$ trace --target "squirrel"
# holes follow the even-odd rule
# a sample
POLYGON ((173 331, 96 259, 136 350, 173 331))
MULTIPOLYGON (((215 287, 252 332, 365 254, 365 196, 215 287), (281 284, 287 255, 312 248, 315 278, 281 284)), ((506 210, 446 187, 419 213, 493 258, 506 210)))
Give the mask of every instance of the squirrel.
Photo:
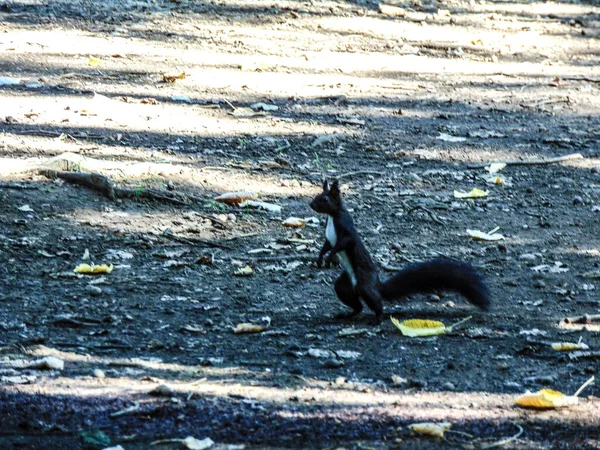
POLYGON ((344 272, 335 281, 335 292, 341 301, 353 311, 336 315, 337 319, 349 319, 358 315, 363 309, 361 298, 375 314, 375 325, 381 324, 383 313, 383 302, 397 299, 416 293, 426 293, 440 290, 455 291, 463 295, 471 303, 484 310, 490 309, 490 293, 482 277, 471 264, 448 258, 438 258, 407 266, 383 282, 380 279, 375 265, 356 229, 352 218, 342 201, 338 181, 333 182, 330 187, 327 180, 323 185, 323 191, 312 200, 310 206, 315 212, 328 215, 325 233, 326 239, 317 259, 317 266, 322 268, 324 256, 326 266, 330 266, 335 254, 344 272))

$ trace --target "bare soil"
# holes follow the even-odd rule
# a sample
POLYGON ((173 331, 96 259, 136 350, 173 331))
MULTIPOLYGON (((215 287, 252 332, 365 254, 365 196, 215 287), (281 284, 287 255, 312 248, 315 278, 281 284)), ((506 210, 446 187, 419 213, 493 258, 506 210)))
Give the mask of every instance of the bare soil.
MULTIPOLYGON (((17 79, 0 87, 0 418, 0 448, 149 448, 154 441, 210 437, 218 448, 398 448, 435 449, 496 447, 527 449, 597 449, 600 445, 600 402, 595 384, 583 392, 579 404, 562 410, 532 411, 513 406, 517 394, 548 388, 571 394, 597 371, 600 247, 600 71, 600 8, 596 2, 398 1, 390 6, 367 1, 57 1, 17 0, 0 5, 0 76, 17 79), (323 218, 299 230, 282 227, 283 218, 315 218, 308 205, 324 178, 340 178, 359 231, 383 272, 441 255, 471 262, 484 273, 493 295, 493 311, 482 314, 454 293, 416 297, 386 307, 386 319, 380 327, 369 327, 370 311, 349 323, 331 319, 343 309, 331 289, 340 268, 318 269, 307 255, 316 256, 323 239, 323 218), (166 199, 108 198, 93 189, 44 176, 37 169, 56 157, 80 158, 72 170, 89 171, 88 162, 120 187, 161 192, 166 199), (399 319, 428 318, 451 324, 471 315, 473 319, 450 333, 432 338, 404 338, 387 319, 390 314, 399 319), (260 200, 282 206, 281 214, 215 203, 215 196, 232 190, 260 191, 260 200), (508 165, 500 174, 504 184, 489 184, 487 171, 470 165, 499 161, 527 161, 573 154, 583 157, 555 164, 508 165), (407 426, 422 421, 452 423, 443 440, 414 434, 407 426), (92 277, 72 272, 82 262, 114 265, 113 273, 92 277), (52 354, 65 362, 63 370, 34 370, 26 364, 52 354), (235 335, 231 330, 241 322, 262 323, 267 316, 271 325, 263 333, 235 335), (466 236, 466 229, 489 231, 498 226, 504 241, 474 241, 466 236), (583 341, 591 350, 580 354, 553 351, 549 344, 583 341), (453 191, 489 190, 487 198, 456 200, 453 191), (249 106, 259 102, 278 108, 256 115, 249 106), (563 318, 590 315, 584 324, 564 324, 563 318), (249 264, 255 275, 237 278, 233 272, 249 264), (325 358, 314 357, 314 349, 334 352, 325 358)), ((181 448, 181 442, 166 442, 151 448, 181 448)))

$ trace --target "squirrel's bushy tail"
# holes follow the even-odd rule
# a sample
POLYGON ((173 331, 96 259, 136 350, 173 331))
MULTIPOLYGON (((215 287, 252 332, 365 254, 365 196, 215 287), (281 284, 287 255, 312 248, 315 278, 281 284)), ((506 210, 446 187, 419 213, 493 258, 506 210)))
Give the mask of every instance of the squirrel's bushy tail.
POLYGON ((416 293, 426 293, 439 290, 444 291, 454 291, 460 293, 471 303, 484 310, 490 309, 490 293, 482 277, 472 265, 451 259, 439 258, 421 263, 411 265, 403 269, 382 283, 382 296, 387 300, 392 300, 416 293))

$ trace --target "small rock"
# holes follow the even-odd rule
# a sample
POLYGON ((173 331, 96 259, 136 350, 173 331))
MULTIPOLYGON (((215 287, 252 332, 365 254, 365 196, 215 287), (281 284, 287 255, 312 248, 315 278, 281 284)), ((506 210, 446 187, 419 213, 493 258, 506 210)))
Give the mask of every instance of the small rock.
POLYGON ((408 381, 409 387, 418 388, 424 388, 426 387, 428 383, 424 380, 416 379, 408 379, 408 381))
POLYGON ((527 383, 539 384, 544 385, 554 385, 557 381, 557 377, 552 375, 546 375, 544 376, 534 376, 525 378, 524 381, 527 383))
POLYGON ((48 356, 41 359, 33 361, 25 367, 32 369, 43 370, 64 370, 64 361, 56 357, 52 356, 48 356))
POLYGON ((592 167, 591 169, 591 173, 596 174, 599 172, 599 168, 597 167, 592 167))
POLYGON ((168 180, 166 184, 167 191, 168 190, 175 190, 175 186, 172 180, 168 180))
POLYGON ((533 286, 539 289, 542 289, 546 287, 546 285, 544 281, 539 279, 533 282, 533 286))
POLYGON ((231 213, 227 214, 227 219, 232 222, 236 222, 236 218, 235 214, 231 213))
POLYGON ((405 378, 403 378, 395 374, 391 376, 392 384, 395 386, 400 386, 409 383, 409 380, 405 378))
POLYGON ((103 292, 101 288, 97 286, 93 285, 87 285, 85 290, 87 291, 85 292, 93 296, 100 296, 102 293, 103 292))
POLYGON ((504 371, 509 369, 511 367, 505 362, 501 362, 497 363, 497 369, 500 371, 504 371))
POLYGON ((92 373, 92 375, 96 378, 100 379, 104 379, 106 375, 105 374, 101 369, 94 369, 92 373))
POLYGON ((514 389, 519 391, 523 389, 522 388, 520 384, 516 382, 508 381, 504 383, 504 387, 511 389, 514 389))
POLYGON ((526 254, 521 254, 519 257, 520 260, 529 261, 533 261, 537 259, 538 255, 531 253, 524 253, 526 254))
POLYGON ((326 359, 322 365, 322 367, 331 369, 340 368, 344 366, 344 362, 338 359, 326 359))
POLYGON ((573 204, 576 205, 580 205, 584 203, 582 197, 577 195, 573 199, 573 204))
POLYGON ((344 385, 346 382, 347 381, 345 377, 341 377, 341 376, 336 378, 334 384, 340 386, 340 385, 344 385))
POLYGON ((173 395, 174 391, 168 386, 164 384, 157 386, 156 388, 149 392, 150 395, 164 397, 169 397, 173 395))
POLYGON ((442 300, 441 299, 438 295, 434 294, 430 294, 432 295, 429 295, 428 300, 430 302, 438 303, 442 300))
POLYGON ((455 390, 456 388, 454 384, 450 382, 447 382, 442 385, 442 387, 443 389, 451 391, 455 390))

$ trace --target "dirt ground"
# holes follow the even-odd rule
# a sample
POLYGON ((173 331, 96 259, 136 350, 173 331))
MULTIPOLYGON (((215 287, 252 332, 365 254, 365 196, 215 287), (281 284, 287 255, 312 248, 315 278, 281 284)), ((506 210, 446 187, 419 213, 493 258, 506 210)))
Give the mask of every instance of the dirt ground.
POLYGON ((310 449, 448 449, 453 448, 600 449, 600 402, 595 384, 583 391, 578 404, 565 409, 538 411, 515 407, 518 394, 550 387, 571 395, 599 369, 600 209, 600 7, 597 2, 405 1, 345 1, 241 0, 61 1, 15 0, 0 4, 0 428, 1 449, 183 448, 182 438, 213 439, 213 449, 305 448, 310 449), (307 206, 325 178, 339 178, 359 231, 385 276, 396 267, 442 255, 471 262, 484 273, 493 295, 493 311, 483 314, 455 294, 421 295, 387 307, 382 326, 370 327, 371 311, 344 323, 331 318, 343 309, 331 289, 340 268, 319 269, 313 264, 323 239, 323 222, 307 206), (44 175, 40 168, 101 172, 133 197, 110 199, 93 189, 44 175), (388 319, 390 313, 398 319, 425 318, 452 324, 472 314, 472 320, 445 335, 429 338, 404 338, 388 319), (259 200, 281 206, 281 213, 214 202, 218 194, 237 190, 260 192, 259 200), (551 164, 511 164, 498 173, 504 184, 494 184, 480 164, 496 161, 524 162, 574 154, 582 156, 551 164), (451 422, 443 440, 415 434, 409 423, 451 422), (93 277, 73 273, 82 262, 115 265, 112 273, 93 277), (469 239, 466 229, 489 231, 497 227, 505 239, 492 242, 469 239), (64 362, 64 369, 36 370, 30 362, 52 355, 64 362), (232 334, 237 323, 269 323, 267 330, 257 334, 232 334), (588 351, 556 352, 550 343, 582 341, 588 351), (305 229, 284 228, 281 221, 291 216, 309 219, 305 229), (460 200, 453 191, 489 190, 486 198, 460 200), (251 278, 233 275, 247 264, 255 271, 251 278), (565 323, 563 319, 585 315, 584 323, 565 323), (157 199, 143 198, 143 192, 159 193, 157 199))

